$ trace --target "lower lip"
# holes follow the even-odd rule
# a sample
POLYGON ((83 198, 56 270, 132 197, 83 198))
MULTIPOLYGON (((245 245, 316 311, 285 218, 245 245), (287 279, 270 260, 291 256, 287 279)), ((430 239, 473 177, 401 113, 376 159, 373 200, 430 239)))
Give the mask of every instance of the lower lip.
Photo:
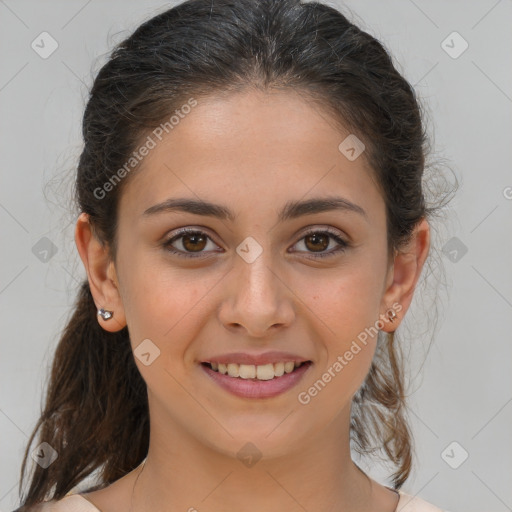
POLYGON ((290 373, 286 373, 279 377, 264 381, 265 380, 234 378, 220 373, 213 370, 208 366, 203 364, 200 365, 207 375, 223 388, 237 396, 247 398, 268 398, 276 396, 289 390, 297 384, 313 363, 308 362, 303 364, 290 373))

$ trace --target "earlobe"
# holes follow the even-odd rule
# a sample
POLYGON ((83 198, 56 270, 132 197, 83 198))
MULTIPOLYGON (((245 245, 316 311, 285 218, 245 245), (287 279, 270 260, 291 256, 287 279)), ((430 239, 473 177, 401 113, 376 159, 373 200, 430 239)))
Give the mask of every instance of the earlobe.
POLYGON ((385 311, 384 315, 387 321, 384 324, 383 330, 387 332, 394 332, 404 317, 412 301, 414 291, 429 252, 430 244, 430 230, 426 219, 422 219, 415 227, 409 243, 395 255, 394 261, 390 271, 386 289, 381 302, 381 308, 385 311), (388 313, 393 310, 393 314, 388 313))
POLYGON ((108 246, 101 243, 94 234, 87 213, 81 213, 77 221, 75 229, 75 243, 87 273, 91 293, 98 311, 97 319, 102 328, 110 332, 117 332, 126 326, 125 314, 118 286, 114 263, 111 261, 108 246), (100 314, 100 309, 111 314, 100 314))

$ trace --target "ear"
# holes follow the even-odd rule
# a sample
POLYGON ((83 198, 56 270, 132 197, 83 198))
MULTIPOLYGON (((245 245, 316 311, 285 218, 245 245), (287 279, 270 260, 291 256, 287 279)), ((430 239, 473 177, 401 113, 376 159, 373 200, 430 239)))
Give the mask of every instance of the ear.
POLYGON ((75 229, 75 243, 87 273, 91 292, 97 309, 103 308, 113 312, 113 316, 107 320, 98 315, 97 319, 102 328, 110 332, 117 332, 126 326, 124 309, 119 291, 119 285, 114 264, 111 260, 108 246, 101 243, 96 237, 90 224, 88 214, 82 212, 77 221, 75 229))
POLYGON ((382 330, 389 332, 394 332, 404 317, 412 301, 414 291, 430 248, 430 230, 427 222, 424 218, 415 226, 410 240, 406 247, 399 249, 389 270, 381 303, 381 317, 384 321, 382 330), (388 314, 391 309, 397 316, 392 320, 388 314))

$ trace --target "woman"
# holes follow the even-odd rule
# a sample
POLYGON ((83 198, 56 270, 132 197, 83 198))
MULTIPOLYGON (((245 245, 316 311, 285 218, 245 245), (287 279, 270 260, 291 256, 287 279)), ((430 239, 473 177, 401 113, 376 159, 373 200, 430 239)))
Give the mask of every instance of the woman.
POLYGON ((83 119, 84 146, 77 169, 76 192, 79 211, 74 240, 88 275, 55 354, 46 406, 28 445, 41 427, 38 463, 20 510, 134 512, 169 510, 322 511, 429 512, 441 509, 399 490, 412 470, 412 443, 405 415, 403 374, 394 334, 408 310, 430 248, 429 215, 422 187, 426 138, 414 90, 395 68, 383 45, 332 8, 319 3, 294 0, 189 0, 147 21, 117 47, 95 79, 83 119), (391 488, 372 479, 351 459, 351 448, 365 454, 380 448, 395 466, 391 488), (101 470, 99 484, 78 494, 76 486, 95 470, 101 470))

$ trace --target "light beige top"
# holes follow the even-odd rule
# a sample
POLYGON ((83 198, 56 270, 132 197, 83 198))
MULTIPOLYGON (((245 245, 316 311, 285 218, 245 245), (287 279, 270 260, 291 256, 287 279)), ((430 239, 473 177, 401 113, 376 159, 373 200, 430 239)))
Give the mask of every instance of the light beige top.
MULTIPOLYGON (((70 494, 59 500, 52 500, 39 505, 35 508, 35 512, 102 512, 85 498, 79 494, 70 494)), ((398 505, 395 512, 443 512, 441 509, 431 504, 420 498, 405 493, 400 490, 398 492, 400 496, 398 505)))

